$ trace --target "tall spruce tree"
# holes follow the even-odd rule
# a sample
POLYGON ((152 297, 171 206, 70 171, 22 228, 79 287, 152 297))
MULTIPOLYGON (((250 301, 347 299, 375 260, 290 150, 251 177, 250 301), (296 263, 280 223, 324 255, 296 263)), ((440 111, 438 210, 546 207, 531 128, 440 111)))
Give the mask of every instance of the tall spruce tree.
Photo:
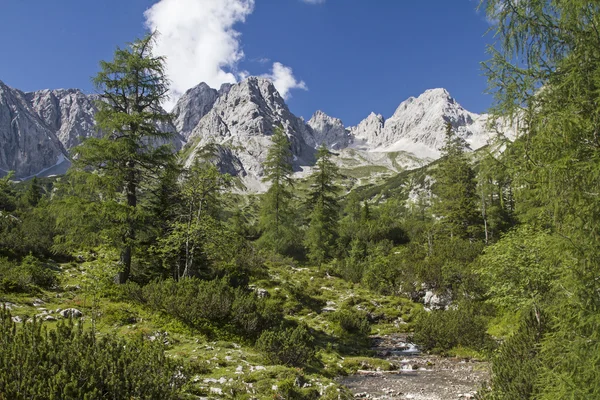
POLYGON ((557 271, 560 278, 552 282, 552 287, 542 303, 548 316, 548 331, 541 340, 541 367, 536 375, 537 399, 583 399, 600 398, 600 369, 598 365, 600 321, 600 247, 600 198, 599 194, 600 170, 600 34, 600 2, 593 0, 488 0, 486 4, 488 15, 495 23, 496 45, 489 48, 493 58, 485 65, 491 89, 496 95, 495 115, 518 122, 518 138, 512 148, 516 207, 522 222, 547 229, 559 239, 560 253, 571 253, 575 259, 557 271))
POLYGON ((134 248, 142 214, 139 202, 143 187, 152 183, 159 176, 159 172, 173 165, 174 159, 173 152, 168 143, 173 134, 159 128, 171 120, 171 115, 162 110, 161 103, 168 97, 168 81, 165 74, 164 64, 165 60, 152 54, 154 35, 150 34, 142 39, 136 40, 125 48, 117 48, 113 61, 100 61, 101 70, 93 80, 100 95, 96 117, 97 127, 104 135, 100 138, 89 138, 74 150, 74 174, 93 175, 96 189, 101 192, 99 199, 112 202, 114 232, 118 232, 115 245, 121 248, 120 261, 122 267, 117 278, 118 283, 124 283, 129 279, 134 248))
POLYGON ((434 204, 434 213, 441 218, 441 223, 444 231, 451 237, 471 238, 475 236, 480 227, 480 223, 477 208, 476 180, 474 171, 464 153, 466 142, 455 134, 451 124, 447 122, 445 143, 442 149, 442 158, 435 172, 435 183, 432 188, 435 195, 434 204))
POLYGON ((310 260, 316 264, 319 264, 332 256, 337 238, 337 225, 339 214, 339 207, 337 195, 340 190, 335 181, 339 176, 338 166, 331 160, 331 152, 323 145, 318 148, 317 154, 316 171, 311 177, 312 183, 308 198, 308 207, 310 211, 309 224, 305 239, 305 245, 308 250, 308 256, 310 260))
POLYGON ((293 171, 292 166, 292 153, 290 141, 281 127, 275 127, 272 137, 272 143, 263 166, 265 172, 264 181, 270 183, 270 187, 263 197, 259 217, 259 227, 262 233, 259 243, 265 247, 280 253, 284 253, 292 247, 296 234, 295 217, 292 207, 292 182, 291 175, 293 171))

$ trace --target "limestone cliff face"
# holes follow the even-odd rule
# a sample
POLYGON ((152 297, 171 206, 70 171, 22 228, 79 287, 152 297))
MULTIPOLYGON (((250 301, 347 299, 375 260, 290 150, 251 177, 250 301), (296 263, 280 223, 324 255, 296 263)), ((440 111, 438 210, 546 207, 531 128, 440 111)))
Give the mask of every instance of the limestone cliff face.
POLYGON ((467 140, 472 150, 483 146, 489 137, 489 133, 484 130, 487 116, 469 112, 456 102, 445 89, 431 89, 426 91, 417 98, 412 97, 401 103, 391 117, 386 120, 380 115, 372 114, 351 130, 354 138, 360 140, 368 149, 387 152, 408 151, 420 158, 437 158, 445 140, 445 123, 450 122, 457 134, 467 140))
POLYGON ((314 147, 318 147, 323 144, 330 149, 339 150, 348 147, 352 140, 350 132, 345 128, 343 123, 340 119, 332 117, 319 110, 312 117, 307 124, 312 129, 312 134, 306 138, 307 143, 314 147))
POLYGON ((264 189, 261 179, 263 172, 262 166, 271 143, 271 136, 276 126, 281 126, 290 140, 294 157, 295 168, 299 169, 312 163, 315 150, 306 143, 305 138, 312 137, 312 133, 303 120, 293 115, 289 110, 283 99, 269 80, 261 78, 251 77, 237 84, 229 86, 221 92, 210 111, 201 118, 191 132, 188 143, 191 147, 187 161, 188 166, 207 144, 213 144, 222 149, 221 154, 226 157, 221 162, 229 166, 250 190, 260 190, 264 189))
MULTIPOLYGON (((89 137, 99 137, 103 134, 96 128, 95 119, 97 95, 87 95, 76 89, 43 90, 25 93, 9 87, 0 81, 0 174, 4 174, 8 171, 15 171, 15 178, 26 178, 36 175, 63 174, 70 167, 69 150, 76 146, 89 137)), ((174 138, 167 140, 158 140, 155 145, 170 144, 176 152, 183 147, 185 139, 177 133, 176 127, 168 122, 160 125, 159 130, 175 133, 174 138)))
POLYGON ((32 107, 24 93, 18 90, 10 88, 0 81, 0 174, 4 174, 9 171, 14 171, 18 178, 29 177, 63 162, 66 155, 65 149, 53 130, 40 118, 32 107))
POLYGON ((81 141, 89 137, 101 135, 95 128, 95 123, 94 116, 97 110, 94 104, 97 96, 91 95, 86 95, 80 91, 75 89, 66 90, 60 89, 58 90, 44 90, 27 93, 26 97, 29 103, 35 112, 56 135, 66 149, 69 149, 81 143, 81 141))
MULTIPOLYGON (((495 134, 486 127, 487 115, 477 115, 466 110, 444 89, 432 89, 402 102, 391 117, 387 118, 373 112, 356 126, 346 127, 341 120, 318 110, 307 123, 292 113, 269 79, 252 77, 236 84, 225 84, 217 91, 203 82, 187 91, 178 101, 173 111, 173 124, 162 124, 161 130, 175 133, 174 138, 168 142, 176 151, 185 146, 186 164, 190 165, 209 143, 217 150, 218 164, 222 171, 238 176, 250 191, 264 191, 262 164, 266 157, 274 127, 281 126, 290 140, 294 157, 294 168, 301 175, 309 172, 314 162, 315 148, 323 144, 338 154, 338 164, 351 168, 366 166, 378 166, 393 170, 417 167, 438 158, 445 139, 445 123, 450 122, 459 136, 465 138, 471 150, 481 147, 495 134)), ((101 135, 96 128, 94 119, 97 95, 87 95, 77 89, 59 90, 44 90, 26 93, 10 88, 0 82, 0 171, 15 170, 17 177, 28 177, 37 174, 64 172, 68 163, 68 151, 86 138, 101 135)), ((510 129, 501 126, 498 128, 510 137, 510 129)))

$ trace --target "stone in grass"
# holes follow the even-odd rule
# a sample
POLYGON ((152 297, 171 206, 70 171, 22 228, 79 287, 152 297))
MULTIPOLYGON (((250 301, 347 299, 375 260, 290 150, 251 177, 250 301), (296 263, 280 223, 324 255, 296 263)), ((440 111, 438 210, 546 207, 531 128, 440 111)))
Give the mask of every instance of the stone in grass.
POLYGON ((60 311, 60 315, 64 318, 79 318, 83 316, 83 314, 80 310, 73 308, 68 308, 60 311))
POLYGON ((23 321, 23 319, 19 316, 14 316, 11 318, 13 322, 18 323, 22 323, 23 321))
POLYGON ((46 303, 42 300, 38 298, 33 300, 32 305, 35 307, 39 307, 45 304, 46 303))

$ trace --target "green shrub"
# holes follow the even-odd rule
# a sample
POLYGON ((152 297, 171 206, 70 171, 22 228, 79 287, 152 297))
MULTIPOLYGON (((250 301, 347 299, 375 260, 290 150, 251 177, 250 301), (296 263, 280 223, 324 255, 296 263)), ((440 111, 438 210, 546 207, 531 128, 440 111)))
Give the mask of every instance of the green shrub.
POLYGON ((26 292, 34 290, 35 287, 50 289, 58 284, 57 275, 50 265, 42 262, 32 255, 27 255, 19 265, 11 262, 6 259, 0 259, 0 290, 7 292, 26 292))
POLYGON ((430 312, 421 312, 417 317, 414 323, 414 333, 413 340, 424 350, 439 353, 444 353, 456 346, 461 346, 479 350, 483 349, 490 344, 490 340, 486 332, 486 318, 478 314, 475 307, 465 304, 456 309, 442 310, 434 310, 430 312))
POLYGON ((257 338, 263 331, 279 324, 283 317, 281 312, 279 303, 269 299, 261 299, 253 292, 249 292, 242 289, 237 289, 235 293, 235 299, 232 305, 231 315, 231 319, 234 323, 238 331, 252 338, 257 338))
POLYGON ((364 337, 369 336, 371 329, 367 316, 367 313, 353 308, 344 308, 332 313, 330 317, 332 321, 336 322, 343 331, 347 333, 364 337))
POLYGON ((306 388, 302 388, 300 387, 304 382, 303 376, 300 375, 295 378, 289 378, 282 381, 278 382, 277 387, 278 387, 275 395, 275 399, 286 400, 315 400, 321 397, 318 390, 312 387, 306 388))
POLYGON ((275 364, 281 364, 289 366, 300 366, 309 362, 314 358, 315 350, 313 346, 314 338, 303 324, 296 327, 283 329, 265 331, 260 337, 257 342, 257 348, 265 353, 268 360, 275 364))
POLYGON ((185 379, 179 364, 167 357, 159 341, 151 342, 139 338, 129 341, 110 335, 98 338, 90 331, 74 325, 72 321, 58 323, 56 329, 46 330, 40 322, 34 321, 17 329, 8 311, 0 309, 0 399, 33 399, 37 400, 54 399, 133 399, 178 399, 185 379))
POLYGON ((548 324, 544 315, 536 316, 532 310, 522 320, 517 331, 503 343, 493 359, 492 366, 491 390, 483 392, 482 398, 488 400, 529 399, 538 397, 540 388, 537 384, 541 374, 543 364, 540 352, 540 343, 544 335, 548 330, 548 324))
POLYGON ((46 289, 54 287, 58 282, 56 274, 50 265, 42 263, 39 259, 30 254, 23 259, 20 268, 29 278, 31 284, 46 289))
POLYGON ((127 292, 132 298, 147 304, 154 310, 162 311, 193 328, 199 329, 211 324, 227 328, 250 338, 257 338, 261 332, 274 326, 281 320, 282 314, 278 310, 278 304, 268 299, 259 299, 254 292, 241 288, 234 288, 230 286, 227 278, 209 281, 203 281, 196 278, 189 278, 178 281, 170 280, 153 282, 143 287, 141 292, 134 287, 129 288, 127 292))

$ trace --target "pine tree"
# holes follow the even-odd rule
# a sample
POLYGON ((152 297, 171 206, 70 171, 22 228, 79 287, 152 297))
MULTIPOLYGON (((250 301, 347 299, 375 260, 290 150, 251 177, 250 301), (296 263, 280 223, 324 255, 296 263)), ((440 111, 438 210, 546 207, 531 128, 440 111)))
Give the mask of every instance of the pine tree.
POLYGON ((270 187, 263 197, 259 218, 259 227, 262 232, 259 242, 264 246, 282 254, 290 249, 296 236, 295 217, 292 208, 293 195, 291 190, 293 185, 291 177, 292 171, 292 154, 290 142, 281 127, 276 127, 272 136, 272 143, 263 166, 265 172, 264 181, 270 183, 270 187))
POLYGON ((42 197, 42 188, 38 180, 36 175, 31 179, 30 184, 24 197, 26 203, 30 206, 34 207, 38 204, 42 197))
POLYGON ((536 384, 540 391, 535 398, 542 399, 573 398, 598 398, 600 394, 600 369, 598 365, 600 321, 600 248, 600 197, 598 193, 600 178, 600 109, 598 99, 600 91, 600 37, 597 30, 600 25, 600 2, 589 0, 491 0, 486 2, 488 17, 497 23, 494 29, 498 42, 490 48, 492 59, 485 65, 491 89, 496 95, 495 116, 519 122, 518 138, 512 148, 516 207, 522 222, 547 229, 561 240, 555 247, 561 253, 571 253, 575 259, 558 270, 559 279, 553 282, 551 291, 545 295, 549 331, 541 340, 541 371, 536 384))
POLYGON ((168 143, 173 133, 163 131, 158 127, 171 120, 171 115, 164 112, 159 105, 168 97, 168 81, 165 74, 164 59, 152 55, 153 35, 149 35, 130 44, 124 49, 118 48, 112 61, 100 61, 101 70, 93 80, 100 95, 96 117, 97 126, 104 135, 100 138, 89 138, 74 150, 74 174, 82 173, 91 179, 90 169, 101 193, 100 198, 114 201, 114 210, 118 215, 116 222, 121 250, 120 259, 122 268, 117 277, 118 283, 125 283, 129 278, 134 247, 142 213, 139 202, 143 186, 152 183, 161 171, 172 166, 174 159, 173 152, 168 143))
POLYGON ((435 183, 432 188, 435 197, 433 207, 434 214, 441 218, 442 228, 452 237, 470 238, 475 236, 480 225, 476 203, 477 205, 476 185, 475 174, 464 153, 466 142, 455 134, 450 123, 446 123, 446 137, 444 146, 442 150, 442 158, 435 172, 435 183))
POLYGON ((331 159, 331 154, 327 148, 322 145, 317 152, 316 172, 311 176, 312 183, 310 192, 308 198, 308 208, 310 209, 309 224, 305 239, 305 246, 307 247, 309 259, 316 264, 320 264, 324 261, 332 256, 335 242, 337 238, 337 224, 339 213, 339 206, 337 196, 339 189, 335 182, 339 175, 337 166, 331 159))

